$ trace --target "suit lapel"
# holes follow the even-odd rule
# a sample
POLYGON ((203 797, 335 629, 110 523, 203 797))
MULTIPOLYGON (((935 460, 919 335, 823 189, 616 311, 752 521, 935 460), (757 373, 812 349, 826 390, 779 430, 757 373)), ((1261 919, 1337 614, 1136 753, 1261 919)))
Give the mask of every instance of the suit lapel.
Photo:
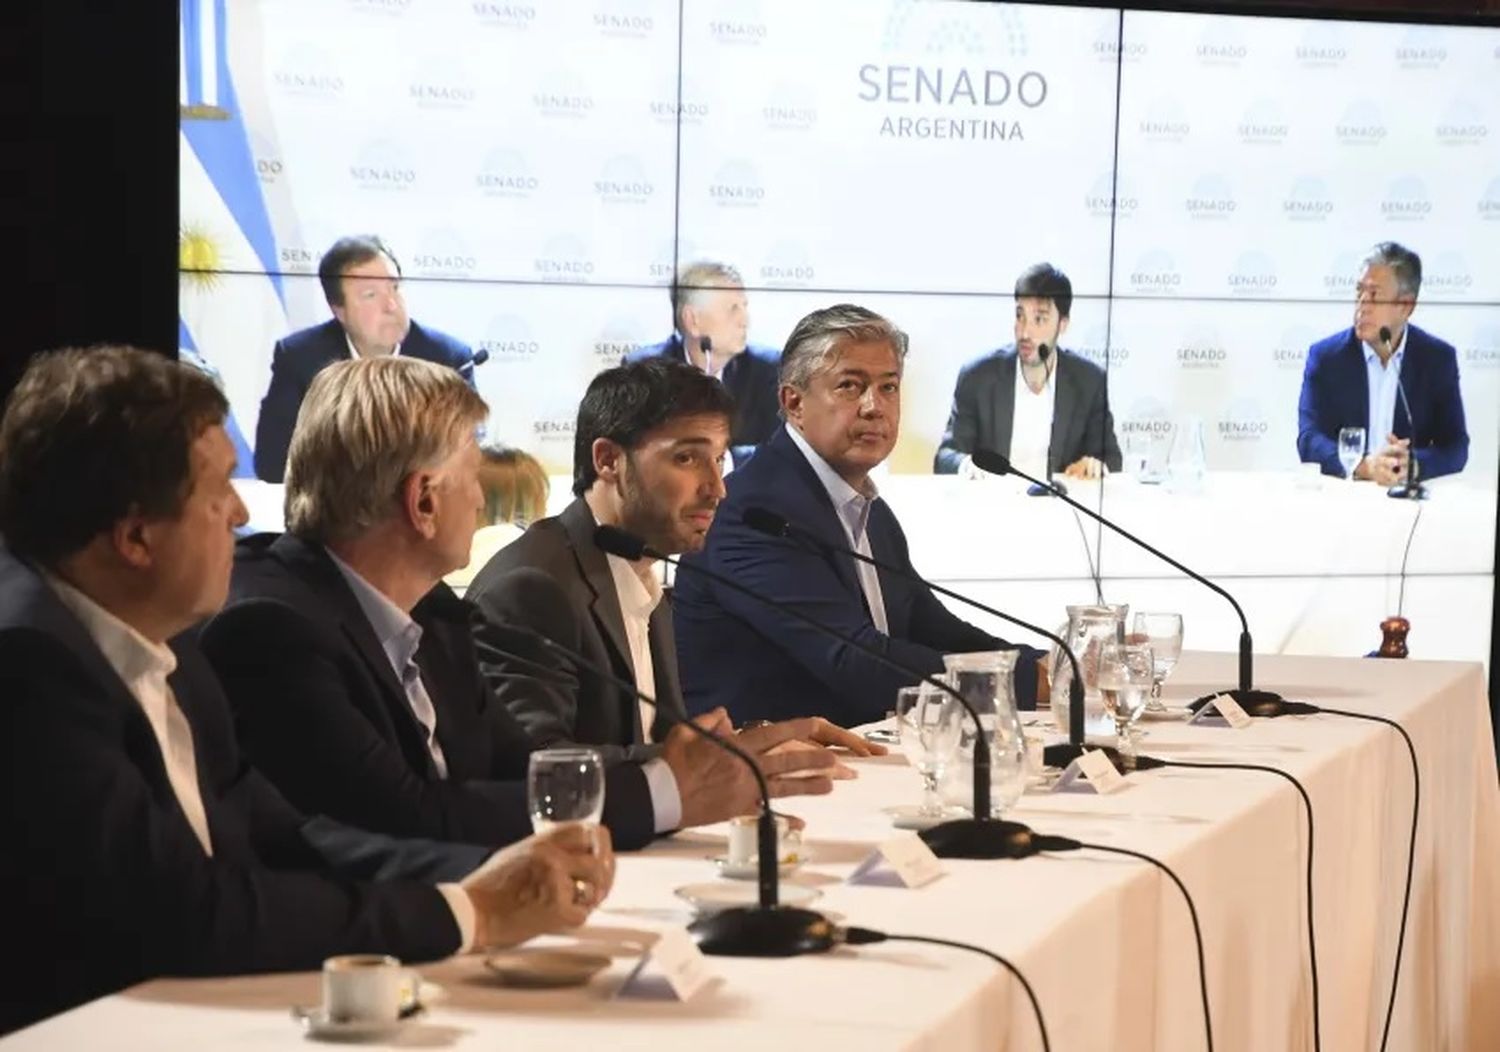
POLYGON ((1349 378, 1348 392, 1356 399, 1354 411, 1347 419, 1365 421, 1367 449, 1375 452, 1384 446, 1385 436, 1371 433, 1373 422, 1369 418, 1369 382, 1362 344, 1351 327, 1343 352, 1348 362, 1347 371, 1349 378))
MULTIPOLYGON (((773 435, 767 448, 790 463, 793 471, 808 492, 809 504, 813 512, 812 521, 802 524, 820 536, 841 546, 847 544, 847 537, 832 500, 817 473, 787 431, 789 425, 783 423, 773 435)), ((859 582, 854 560, 848 555, 836 554, 830 557, 836 574, 847 589, 864 604, 864 592, 859 582)))
POLYGON ((1059 351, 1054 350, 1057 360, 1054 377, 1055 389, 1054 404, 1049 442, 1048 459, 1049 471, 1056 473, 1061 471, 1067 466, 1061 462, 1072 447, 1069 432, 1075 423, 1081 423, 1081 418, 1075 417, 1074 408, 1077 393, 1073 381, 1074 377, 1071 366, 1059 351))
POLYGON ((590 611, 602 633, 613 649, 616 663, 626 669, 631 678, 634 674, 634 667, 619 601, 606 554, 594 544, 592 537, 596 525, 592 511, 582 497, 576 499, 559 517, 570 542, 581 576, 591 589, 590 611))
POLYGON ((1013 433, 1013 419, 1015 399, 1015 385, 1017 381, 1016 355, 1012 353, 1002 353, 996 374, 996 383, 992 408, 994 423, 995 451, 1010 456, 1013 433))

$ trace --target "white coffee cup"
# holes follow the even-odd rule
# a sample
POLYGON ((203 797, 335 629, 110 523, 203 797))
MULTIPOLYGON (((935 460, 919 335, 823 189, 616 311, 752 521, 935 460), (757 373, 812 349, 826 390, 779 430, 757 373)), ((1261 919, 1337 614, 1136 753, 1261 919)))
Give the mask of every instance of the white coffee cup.
POLYGON ((399 1017, 410 987, 411 974, 396 957, 373 954, 351 954, 329 957, 323 964, 323 1007, 328 1020, 337 1022, 394 1023, 399 1017))
MULTIPOLYGON (((759 852, 758 834, 759 830, 759 815, 748 815, 732 818, 729 823, 728 860, 730 864, 738 866, 750 865, 758 862, 759 852)), ((790 843, 790 823, 786 817, 777 814, 774 818, 776 830, 778 863, 785 862, 794 845, 790 843)))

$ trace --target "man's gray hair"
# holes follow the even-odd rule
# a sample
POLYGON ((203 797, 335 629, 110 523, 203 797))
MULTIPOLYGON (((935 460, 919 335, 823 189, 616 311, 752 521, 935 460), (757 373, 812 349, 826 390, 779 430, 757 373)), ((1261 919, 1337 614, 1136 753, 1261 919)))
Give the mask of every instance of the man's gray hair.
POLYGON ((1363 261, 1364 266, 1380 265, 1389 266, 1392 270, 1397 283, 1398 295, 1416 300, 1422 281, 1422 264, 1418 254, 1397 242, 1387 241, 1376 244, 1363 261))
POLYGON ((896 357, 898 369, 903 367, 908 347, 908 335, 884 317, 866 308, 850 304, 839 304, 812 312, 797 323, 787 341, 780 361, 779 382, 804 391, 817 373, 828 366, 846 343, 878 342, 890 345, 896 357))
POLYGON ((705 293, 721 288, 743 288, 743 282, 740 272, 731 264, 706 259, 685 263, 679 270, 670 291, 674 329, 681 330, 681 311, 684 306, 696 306, 700 304, 705 293))

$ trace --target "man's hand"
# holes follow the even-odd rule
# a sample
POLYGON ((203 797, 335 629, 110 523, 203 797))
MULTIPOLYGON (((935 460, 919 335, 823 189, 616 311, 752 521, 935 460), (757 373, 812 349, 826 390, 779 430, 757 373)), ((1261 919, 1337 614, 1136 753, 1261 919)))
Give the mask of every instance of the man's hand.
POLYGON ((612 888, 616 861, 607 828, 573 823, 528 838, 496 852, 461 882, 476 910, 476 948, 513 946, 540 934, 581 925, 612 888))
POLYGON ((1106 465, 1099 459, 1089 456, 1084 456, 1067 466, 1064 471, 1065 477, 1089 480, 1099 479, 1108 473, 1106 465))
POLYGON ((1378 453, 1369 454, 1363 458, 1353 473, 1354 478, 1372 480, 1383 486, 1389 486, 1404 480, 1410 456, 1410 443, 1408 439, 1400 439, 1391 433, 1387 439, 1387 445, 1378 453))
MULTIPOLYGON (((753 775, 742 760, 686 728, 677 725, 664 740, 661 757, 672 770, 682 799, 682 827, 705 825, 756 811, 761 797, 753 775)), ((805 718, 752 728, 735 735, 726 712, 721 708, 693 719, 696 724, 720 736, 733 736, 734 744, 754 758, 765 775, 772 798, 793 795, 822 795, 831 792, 835 754, 823 748, 777 752, 776 747, 793 740, 812 738, 817 720, 805 718)))
MULTIPOLYGON (((819 717, 813 717, 815 728, 811 738, 788 741, 771 750, 772 755, 799 750, 819 750, 829 746, 841 748, 856 756, 872 756, 885 755, 888 751, 885 746, 870 742, 859 735, 819 717)), ((829 777, 835 780, 850 780, 858 777, 857 771, 839 761, 829 770, 829 777)))

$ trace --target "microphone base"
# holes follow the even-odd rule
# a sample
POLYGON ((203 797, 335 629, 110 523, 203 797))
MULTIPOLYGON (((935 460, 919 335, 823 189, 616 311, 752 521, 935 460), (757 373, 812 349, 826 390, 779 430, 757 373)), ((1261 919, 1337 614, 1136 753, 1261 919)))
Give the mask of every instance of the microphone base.
POLYGON ((1033 497, 1054 496, 1058 495, 1067 496, 1067 487, 1059 480, 1048 486, 1038 483, 1033 483, 1027 487, 1026 494, 1033 497))
POLYGON ((938 857, 990 860, 997 859, 1020 859, 1036 853, 1038 848, 1031 830, 1025 824, 993 819, 961 819, 941 823, 920 832, 919 836, 938 857))
POLYGON ((1117 771, 1126 775, 1136 768, 1130 759, 1113 747, 1101 745, 1076 745, 1069 743, 1046 746, 1043 751, 1043 763, 1045 767, 1061 770, 1065 769, 1081 756, 1084 751, 1101 752, 1108 758, 1117 771))
POLYGON ((748 957, 788 957, 830 951, 835 943, 835 926, 820 913, 800 908, 755 906, 729 908, 695 920, 688 928, 703 953, 712 956, 748 957))
POLYGON ((1295 714, 1287 708, 1288 703, 1284 697, 1275 692, 1256 689, 1245 690, 1234 688, 1203 696, 1188 704, 1187 708, 1196 712, 1220 694, 1225 694, 1234 699, 1249 716, 1257 718, 1271 718, 1295 714))
POLYGON ((1419 481, 1412 484, 1400 483, 1387 489, 1387 494, 1391 499, 1426 500, 1430 495, 1425 485, 1419 481))

